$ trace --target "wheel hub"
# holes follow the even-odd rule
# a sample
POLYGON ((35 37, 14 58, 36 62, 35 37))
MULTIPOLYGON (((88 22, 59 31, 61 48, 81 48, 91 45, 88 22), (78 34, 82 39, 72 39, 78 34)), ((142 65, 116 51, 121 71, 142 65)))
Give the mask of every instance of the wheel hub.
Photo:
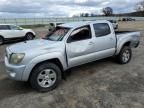
POLYGON ((123 52, 123 57, 122 58, 124 62, 127 62, 130 58, 130 54, 128 50, 127 50, 123 52))
POLYGON ((27 34, 27 38, 28 40, 32 40, 33 39, 33 35, 31 34, 27 34))
POLYGON ((52 69, 46 69, 42 71, 41 71, 38 76, 37 80, 39 85, 42 87, 46 88, 51 86, 55 83, 56 79, 56 72, 52 69))

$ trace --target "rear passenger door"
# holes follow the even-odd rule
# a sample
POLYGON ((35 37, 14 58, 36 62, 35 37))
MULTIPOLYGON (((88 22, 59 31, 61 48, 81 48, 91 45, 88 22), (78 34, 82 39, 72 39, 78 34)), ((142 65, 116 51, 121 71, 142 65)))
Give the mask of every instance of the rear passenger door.
POLYGON ((94 42, 94 50, 96 53, 96 54, 95 58, 98 59, 99 59, 111 56, 115 53, 116 40, 115 35, 113 31, 110 30, 113 29, 109 27, 111 26, 107 23, 95 23, 97 24, 93 24, 93 28, 94 32, 93 32, 94 34, 92 35, 95 35, 94 42))

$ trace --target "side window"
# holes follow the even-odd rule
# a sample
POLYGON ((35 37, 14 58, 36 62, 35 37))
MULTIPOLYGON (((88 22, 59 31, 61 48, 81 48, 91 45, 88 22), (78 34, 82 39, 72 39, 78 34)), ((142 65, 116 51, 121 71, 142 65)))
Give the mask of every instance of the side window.
POLYGON ((84 26, 86 27, 82 27, 77 29, 73 31, 68 39, 68 42, 73 42, 83 40, 92 38, 91 37, 91 33, 90 26, 84 26))
POLYGON ((111 31, 109 25, 106 23, 96 23, 98 24, 94 24, 94 28, 96 37, 100 37, 105 36, 111 33, 111 31))
POLYGON ((14 25, 10 25, 10 29, 13 30, 19 30, 19 27, 18 27, 14 25))
POLYGON ((0 25, 0 30, 9 30, 9 26, 7 25, 0 25))

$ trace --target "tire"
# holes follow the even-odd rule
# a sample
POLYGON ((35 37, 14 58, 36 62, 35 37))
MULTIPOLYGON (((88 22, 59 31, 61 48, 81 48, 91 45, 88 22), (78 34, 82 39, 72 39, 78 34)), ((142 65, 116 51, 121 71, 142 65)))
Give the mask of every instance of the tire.
POLYGON ((47 63, 44 63, 38 66, 32 71, 32 75, 30 76, 30 80, 31 86, 35 89, 40 92, 47 92, 52 90, 56 88, 58 85, 61 79, 61 71, 59 67, 53 63, 49 63, 51 62, 47 63))
POLYGON ((121 50, 118 56, 117 57, 118 62, 121 64, 126 64, 130 62, 132 55, 132 51, 130 47, 128 46, 124 46, 121 50))
POLYGON ((4 38, 0 36, 0 44, 1 46, 4 42, 4 38))
POLYGON ((25 36, 25 40, 33 40, 34 38, 34 37, 33 33, 27 33, 25 36))

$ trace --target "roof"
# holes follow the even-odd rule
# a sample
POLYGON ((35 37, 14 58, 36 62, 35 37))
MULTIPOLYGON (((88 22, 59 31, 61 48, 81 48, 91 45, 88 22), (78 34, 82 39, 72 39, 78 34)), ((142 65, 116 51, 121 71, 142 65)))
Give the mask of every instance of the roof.
POLYGON ((13 24, 0 24, 1 25, 15 25, 13 24))
POLYGON ((108 23, 110 21, 104 20, 99 20, 95 21, 86 21, 72 22, 63 24, 59 25, 59 26, 71 28, 76 28, 82 26, 91 24, 96 23, 108 23))
POLYGON ((61 26, 65 27, 74 28, 76 27, 86 25, 90 23, 87 21, 80 21, 78 22, 74 22, 66 23, 59 26, 61 26))

